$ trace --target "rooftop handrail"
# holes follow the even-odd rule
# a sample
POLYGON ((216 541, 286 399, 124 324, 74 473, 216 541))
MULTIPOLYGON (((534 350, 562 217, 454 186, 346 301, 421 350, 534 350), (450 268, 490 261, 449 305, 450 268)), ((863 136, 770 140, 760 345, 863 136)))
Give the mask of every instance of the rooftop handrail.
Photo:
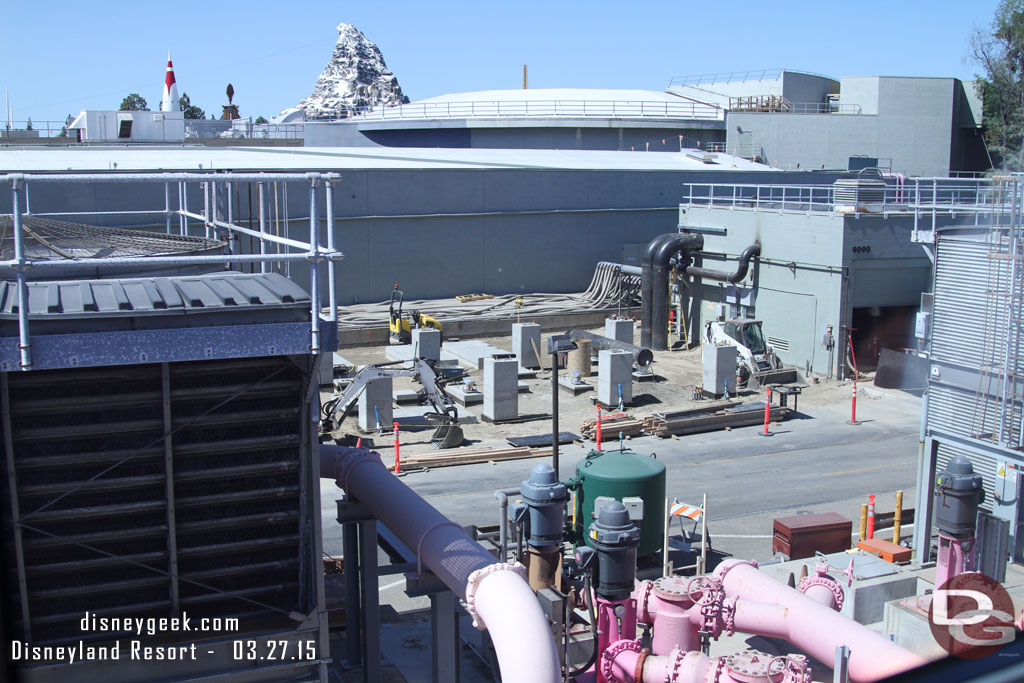
MULTIPOLYGON (((344 257, 335 247, 333 185, 342 177, 334 173, 183 172, 129 173, 90 173, 49 174, 17 173, 0 174, 0 182, 10 187, 13 228, 14 258, 0 260, 0 267, 14 271, 19 302, 17 307, 19 330, 20 370, 31 370, 33 366, 28 301, 29 272, 43 274, 56 270, 94 272, 97 267, 133 265, 148 261, 164 266, 210 264, 259 264, 261 273, 274 263, 284 264, 286 272, 291 262, 308 262, 310 275, 310 353, 320 354, 321 301, 320 284, 321 271, 326 268, 329 311, 327 322, 337 324, 336 263, 344 257), (95 217, 101 215, 163 216, 166 234, 175 234, 173 227, 177 221, 177 234, 188 237, 196 224, 201 225, 206 237, 227 235, 224 254, 198 254, 106 257, 59 260, 35 259, 26 249, 22 221, 25 216, 95 217), (75 183, 150 183, 163 185, 163 208, 125 211, 32 212, 30 188, 35 185, 75 183), (309 236, 307 242, 290 237, 287 190, 288 184, 297 184, 308 196, 309 236), (258 214, 258 229, 242 225, 230 196, 240 183, 254 183, 258 214), (191 210, 188 204, 190 182, 202 196, 202 206, 191 210), (229 238, 238 235, 249 236, 258 243, 252 245, 253 253, 239 253, 242 240, 229 238), (284 199, 283 226, 276 211, 279 187, 284 199), (325 219, 327 244, 319 245, 319 228, 325 219)), ((248 219, 251 225, 256 216, 250 215, 248 219)))
POLYGON ((493 100, 446 102, 424 102, 359 110, 348 119, 370 120, 445 118, 503 117, 512 118, 557 117, 586 118, 594 117, 647 118, 721 119, 724 113, 720 107, 706 103, 678 101, 560 99, 562 100, 493 100))
MULTIPOLYGON (((857 203, 870 205, 873 211, 880 213, 912 213, 916 217, 923 213, 988 213, 1009 211, 1012 201, 1000 195, 989 178, 911 178, 901 182, 897 176, 885 176, 886 186, 876 201, 858 199, 857 203)), ((837 202, 835 185, 768 185, 746 184, 684 183, 685 192, 681 203, 688 207, 725 207, 736 209, 806 212, 814 211, 835 212, 840 208, 852 204, 846 199, 837 202)), ((864 187, 868 192, 876 188, 864 187)))
POLYGON ((801 114, 827 114, 858 115, 862 114, 862 108, 860 104, 817 102, 790 102, 786 99, 784 107, 771 108, 767 104, 763 109, 756 106, 749 107, 750 101, 758 98, 756 97, 730 98, 730 109, 747 113, 778 113, 801 114), (739 106, 733 105, 734 100, 739 106))
POLYGON ((776 80, 785 72, 821 77, 831 80, 838 80, 833 77, 818 73, 790 69, 777 68, 771 69, 708 73, 674 77, 669 81, 669 87, 731 82, 737 82, 763 80, 776 80))

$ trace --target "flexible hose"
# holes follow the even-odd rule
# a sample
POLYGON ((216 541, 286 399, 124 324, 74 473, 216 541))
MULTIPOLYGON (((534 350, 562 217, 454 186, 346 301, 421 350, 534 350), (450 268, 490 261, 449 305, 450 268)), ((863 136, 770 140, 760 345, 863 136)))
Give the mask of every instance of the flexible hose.
MULTIPOLYGON (((595 603, 594 596, 591 590, 591 585, 590 574, 587 574, 584 579, 584 588, 590 621, 590 628, 593 644, 592 651, 586 663, 580 667, 569 672, 569 678, 573 678, 587 671, 595 664, 598 654, 599 645, 598 647, 597 616, 594 607, 595 603)), ((570 630, 567 624, 566 631, 567 638, 570 630)))
MULTIPOLYGON (((513 317, 517 314, 516 299, 521 298, 524 302, 519 312, 520 316, 537 316, 562 314, 570 312, 606 310, 616 306, 635 306, 639 303, 633 293, 639 288, 639 277, 622 273, 616 265, 603 262, 598 264, 588 288, 582 293, 559 294, 555 293, 513 294, 498 296, 491 299, 445 304, 440 300, 423 300, 405 301, 404 307, 411 310, 424 310, 437 319, 452 321, 470 318, 491 317, 513 317)), ((389 321, 388 311, 389 301, 370 304, 359 304, 339 307, 338 323, 340 328, 357 328, 385 325, 389 321)))

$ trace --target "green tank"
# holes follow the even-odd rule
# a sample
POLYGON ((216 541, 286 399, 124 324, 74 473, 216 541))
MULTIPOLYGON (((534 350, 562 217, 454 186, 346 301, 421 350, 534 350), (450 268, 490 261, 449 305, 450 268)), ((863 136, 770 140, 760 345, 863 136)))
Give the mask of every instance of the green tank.
POLYGON ((595 519, 594 501, 600 497, 609 497, 623 502, 629 506, 623 498, 640 498, 643 502, 643 515, 639 525, 641 533, 640 542, 637 552, 639 556, 649 555, 660 550, 662 546, 666 481, 666 467, 653 456, 644 456, 626 451, 591 451, 586 458, 577 464, 575 477, 568 482, 568 487, 575 492, 575 536, 577 542, 584 541, 591 546, 586 530, 595 519))

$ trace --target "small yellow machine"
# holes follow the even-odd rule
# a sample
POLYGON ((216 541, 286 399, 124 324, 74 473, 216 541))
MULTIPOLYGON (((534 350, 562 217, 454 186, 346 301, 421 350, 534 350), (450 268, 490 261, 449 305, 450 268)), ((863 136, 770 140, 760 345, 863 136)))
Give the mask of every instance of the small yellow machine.
POLYGON ((402 344, 410 343, 412 338, 411 331, 415 328, 428 327, 442 331, 442 324, 433 317, 422 313, 416 310, 412 311, 408 319, 402 317, 404 295, 402 291, 398 289, 398 283, 392 292, 389 306, 390 336, 392 342, 402 344))

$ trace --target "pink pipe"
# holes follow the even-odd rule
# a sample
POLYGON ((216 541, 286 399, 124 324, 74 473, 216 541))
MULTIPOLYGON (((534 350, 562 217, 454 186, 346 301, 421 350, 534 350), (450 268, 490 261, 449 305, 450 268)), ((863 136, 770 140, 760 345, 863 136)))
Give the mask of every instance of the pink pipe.
MULTIPOLYGON (((641 655, 639 651, 630 649, 620 652, 613 657, 611 663, 612 676, 610 680, 616 683, 664 683, 668 680, 672 683, 705 683, 711 660, 701 652, 676 650, 668 655, 650 655, 644 661, 640 679, 635 678, 636 667, 641 655)), ((723 671, 717 681, 721 683, 730 683, 734 680, 723 671)))
MULTIPOLYGON (((847 645, 851 651, 849 666, 850 678, 855 681, 873 681, 896 675, 925 664, 925 659, 897 645, 885 637, 837 613, 812 599, 765 575, 749 564, 733 560, 725 562, 713 573, 722 583, 727 595, 737 598, 737 620, 739 616, 739 600, 772 604, 782 607, 783 611, 751 611, 751 621, 742 625, 743 632, 759 623, 765 628, 772 628, 771 633, 757 633, 783 638, 823 662, 833 662, 837 645, 847 645)), ((737 630, 742 629, 737 621, 737 630)))
POLYGON ((458 525, 446 518, 385 468, 377 452, 321 444, 319 449, 321 477, 335 479, 338 486, 360 501, 408 547, 416 552, 418 561, 470 606, 475 625, 491 632, 503 680, 560 683, 562 679, 561 668, 549 624, 519 566, 500 564, 458 525))
POLYGON ((837 611, 836 598, 834 593, 828 588, 822 585, 810 585, 802 592, 805 596, 818 603, 823 605, 831 610, 837 611))

